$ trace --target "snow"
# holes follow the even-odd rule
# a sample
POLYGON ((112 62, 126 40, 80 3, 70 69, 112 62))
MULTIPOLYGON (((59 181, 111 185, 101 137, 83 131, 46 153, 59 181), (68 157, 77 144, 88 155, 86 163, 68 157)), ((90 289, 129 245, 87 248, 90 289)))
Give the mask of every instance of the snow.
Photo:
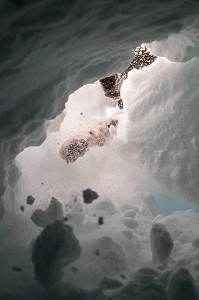
MULTIPOLYGON (((3 14, 0 38, 2 43, 0 60, 1 84, 0 113, 0 164, 1 172, 0 185, 1 207, 0 239, 1 243, 0 260, 0 296, 4 299, 97 299, 137 299, 167 299, 167 293, 172 300, 177 300, 183 283, 190 288, 184 299, 197 299, 199 274, 198 235, 198 197, 199 193, 198 124, 198 69, 199 37, 197 9, 198 1, 175 1, 147 3, 143 1, 66 1, 44 1, 36 2, 17 1, 1 2, 0 10, 3 14), (97 80, 126 69, 132 57, 132 50, 143 42, 158 58, 152 65, 140 70, 132 70, 122 86, 121 94, 124 102, 124 112, 120 114, 118 128, 111 128, 111 139, 102 147, 94 147, 73 164, 67 165, 59 156, 60 147, 64 142, 80 133, 91 129, 117 111, 112 102, 106 98, 97 80), (150 233, 158 225, 171 242, 163 262, 161 255, 150 247, 150 233), (99 197, 89 205, 84 203, 82 193, 86 188, 95 191, 99 197), (35 199, 31 206, 27 202, 28 194, 35 199), (159 262, 164 264, 165 272, 159 262)), ((158 249, 166 251, 161 242, 158 249)))

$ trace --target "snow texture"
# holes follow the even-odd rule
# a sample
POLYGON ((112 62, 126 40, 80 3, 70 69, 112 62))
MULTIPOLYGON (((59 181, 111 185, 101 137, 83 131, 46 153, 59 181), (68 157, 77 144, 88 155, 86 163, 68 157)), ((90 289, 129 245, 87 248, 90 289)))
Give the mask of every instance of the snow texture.
POLYGON ((118 0, 72 1, 56 0, 28 1, 2 0, 0 4, 1 23, 0 36, 1 45, 0 64, 0 213, 0 299, 57 300, 65 299, 76 300, 131 300, 159 300, 198 299, 199 279, 198 227, 199 163, 198 115, 199 45, 199 2, 192 0, 162 1, 118 0), (157 58, 154 63, 141 70, 132 70, 122 85, 121 94, 125 111, 120 115, 117 130, 111 126, 110 132, 113 139, 101 148, 93 148, 72 165, 67 165, 59 156, 59 149, 64 142, 82 131, 88 131, 98 122, 103 122, 116 112, 113 103, 106 97, 97 80, 123 71, 132 59, 132 50, 144 43, 157 58), (87 205, 82 201, 82 191, 89 187, 98 193, 98 199, 87 205), (27 196, 31 195, 36 201, 30 205, 27 196), (158 224, 159 235, 153 233, 158 224))

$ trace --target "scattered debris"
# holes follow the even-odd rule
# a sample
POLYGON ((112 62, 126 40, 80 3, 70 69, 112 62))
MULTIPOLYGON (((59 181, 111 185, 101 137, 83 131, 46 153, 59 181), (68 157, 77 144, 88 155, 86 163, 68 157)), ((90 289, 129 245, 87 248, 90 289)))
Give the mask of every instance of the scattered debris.
POLYGON ((35 199, 32 195, 29 195, 28 197, 27 195, 26 202, 28 205, 32 205, 34 203, 35 199))
POLYGON ((197 288, 195 284, 194 279, 189 271, 185 268, 180 268, 174 272, 170 278, 167 293, 168 291, 168 299, 174 300, 177 299, 185 300, 187 299, 192 300, 196 300, 198 299, 198 295, 197 288))
POLYGON ((89 189, 83 190, 83 195, 84 203, 89 204, 91 203, 99 197, 97 193, 94 191, 88 188, 89 189))

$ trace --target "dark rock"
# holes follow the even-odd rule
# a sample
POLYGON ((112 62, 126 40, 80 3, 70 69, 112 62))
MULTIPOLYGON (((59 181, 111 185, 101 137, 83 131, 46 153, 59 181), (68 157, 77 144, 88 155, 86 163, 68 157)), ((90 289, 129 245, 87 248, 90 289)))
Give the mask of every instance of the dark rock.
POLYGON ((197 293, 193 278, 192 276, 187 269, 183 268, 181 268, 171 276, 169 283, 168 292, 169 300, 198 300, 197 293))
POLYGON ((28 197, 27 195, 26 202, 28 205, 32 205, 34 203, 35 199, 32 195, 29 195, 28 197))
POLYGON ((151 229, 150 236, 151 247, 153 258, 153 264, 158 265, 162 265, 165 267, 167 266, 169 258, 173 248, 174 244, 172 239, 169 233, 166 228, 163 224, 154 224, 151 229))
POLYGON ((104 223, 104 219, 101 215, 98 219, 98 223, 99 225, 103 225, 104 223))
POLYGON ((20 207, 20 209, 23 213, 24 209, 24 206, 22 205, 20 207))
POLYGON ((63 273, 64 267, 79 258, 81 252, 81 248, 78 241, 74 235, 73 230, 71 226, 67 225, 60 221, 57 221, 51 225, 47 226, 40 234, 37 238, 34 244, 33 249, 32 258, 32 262, 34 266, 35 279, 42 285, 46 287, 50 286, 57 283, 62 277, 63 273))
POLYGON ((94 191, 90 189, 87 189, 83 191, 83 195, 84 203, 89 204, 91 203, 99 197, 97 193, 94 191))
POLYGON ((62 220, 64 219, 63 214, 62 205, 56 198, 52 197, 51 201, 48 208, 46 210, 36 209, 33 213, 31 217, 31 219, 35 225, 36 225, 43 228, 57 220, 62 220))
POLYGON ((123 101, 121 98, 118 102, 118 106, 121 110, 122 109, 124 108, 123 101))
POLYGON ((22 271, 22 268, 18 266, 13 266, 12 269, 13 271, 18 272, 22 271))

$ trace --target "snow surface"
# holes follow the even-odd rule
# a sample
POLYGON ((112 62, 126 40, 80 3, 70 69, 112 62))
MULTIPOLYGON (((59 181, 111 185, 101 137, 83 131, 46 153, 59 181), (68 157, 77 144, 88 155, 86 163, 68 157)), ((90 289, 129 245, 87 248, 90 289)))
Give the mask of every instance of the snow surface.
POLYGON ((1 164, 0 194, 7 212, 1 209, 0 238, 1 243, 0 258, 0 295, 2 299, 78 299, 129 299, 144 300, 166 299, 179 300, 179 296, 189 300, 197 299, 199 283, 198 218, 199 170, 198 150, 199 142, 198 71, 199 35, 197 11, 198 1, 152 1, 66 1, 48 1, 37 2, 15 1, 1 2, 0 7, 3 14, 1 33, 2 50, 1 61, 0 138, 1 164), (119 120, 118 132, 112 130, 113 140, 102 148, 95 147, 74 164, 66 165, 58 155, 60 147, 65 140, 80 132, 91 128, 111 114, 112 105, 105 97, 96 80, 124 69, 131 59, 133 48, 144 42, 158 58, 151 66, 138 71, 133 70, 123 85, 121 91, 125 109, 119 120), (160 259, 154 258, 155 252, 150 246, 150 231, 157 224, 162 224, 174 244, 167 258, 168 265, 165 271, 160 259), (84 204, 81 192, 89 187, 100 196, 92 203, 84 204), (34 204, 26 205, 27 195, 34 196, 34 204), (187 286, 188 292, 181 294, 182 286, 187 286))

